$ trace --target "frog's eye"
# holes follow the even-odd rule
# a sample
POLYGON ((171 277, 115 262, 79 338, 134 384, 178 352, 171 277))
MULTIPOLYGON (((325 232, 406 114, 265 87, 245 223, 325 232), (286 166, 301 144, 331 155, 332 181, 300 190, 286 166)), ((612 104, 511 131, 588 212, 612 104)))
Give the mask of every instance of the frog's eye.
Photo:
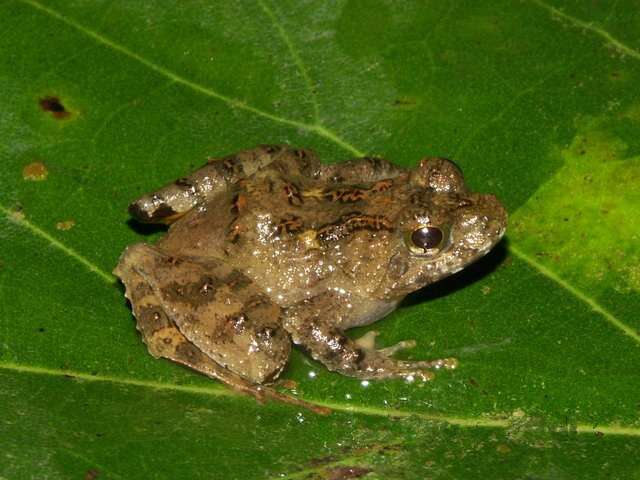
POLYGON ((443 247, 446 242, 446 234, 447 230, 435 226, 427 225, 422 225, 407 234, 406 242, 409 248, 413 253, 421 255, 430 255, 439 252, 443 247))

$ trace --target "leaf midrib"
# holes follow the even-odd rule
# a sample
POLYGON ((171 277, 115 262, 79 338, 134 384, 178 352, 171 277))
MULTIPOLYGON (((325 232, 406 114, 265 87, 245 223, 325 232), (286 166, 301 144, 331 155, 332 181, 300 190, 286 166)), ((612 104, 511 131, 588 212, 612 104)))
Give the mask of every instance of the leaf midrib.
MULTIPOLYGON (((160 390, 174 391, 196 395, 219 397, 234 397, 254 401, 247 397, 217 383, 207 387, 202 387, 190 385, 181 385, 152 381, 123 378, 114 376, 94 375, 75 371, 23 365, 7 362, 0 362, 0 369, 24 374, 45 375, 57 377, 65 377, 84 381, 108 383, 160 390)), ((337 402, 326 402, 308 399, 303 399, 312 404, 328 408, 334 411, 382 417, 397 418, 413 417, 424 421, 444 423, 464 428, 495 428, 506 429, 512 426, 512 422, 504 418, 474 417, 461 417, 446 415, 415 412, 391 408, 381 408, 358 405, 349 405, 337 402)), ((603 424, 593 425, 578 423, 571 429, 577 433, 591 433, 597 432, 614 435, 640 437, 640 427, 603 424)))
MULTIPOLYGON (((317 102, 314 97, 315 123, 305 123, 264 111, 185 78, 149 60, 121 45, 50 8, 34 0, 18 0, 81 32, 99 43, 135 60, 157 73, 206 96, 219 100, 233 108, 241 109, 275 122, 292 126, 321 136, 357 156, 364 156, 364 153, 321 124, 319 120, 317 102)), ((0 368, 19 372, 60 376, 68 375, 85 380, 118 383, 150 388, 172 390, 220 396, 238 396, 227 388, 205 388, 104 376, 95 376, 79 372, 51 369, 8 363, 0 363, 0 368)), ((410 412, 400 410, 358 406, 317 401, 313 403, 335 410, 380 416, 397 417, 416 416, 425 420, 443 422, 464 427, 508 428, 509 424, 506 420, 478 418, 453 417, 410 412)), ((516 247, 510 246, 510 251, 516 256, 598 313, 609 323, 640 344, 640 334, 620 320, 596 301, 544 266, 527 255, 516 247)), ((112 285, 116 278, 103 270, 94 263, 28 220, 15 218, 10 209, 0 204, 0 212, 4 213, 8 220, 20 225, 80 263, 107 283, 112 285)), ((640 61, 640 53, 614 37, 605 30, 571 16, 539 0, 529 0, 533 3, 567 20, 575 26, 592 32, 605 39, 607 44, 640 61)), ((261 7, 274 23, 307 84, 311 89, 312 81, 293 45, 273 14, 260 0, 261 7)), ((597 430, 608 434, 640 436, 640 428, 611 425, 599 425, 597 430)), ((575 430, 579 433, 593 432, 594 428, 585 424, 578 424, 575 430)), ((523 92, 529 93, 540 85, 536 84, 523 92)))

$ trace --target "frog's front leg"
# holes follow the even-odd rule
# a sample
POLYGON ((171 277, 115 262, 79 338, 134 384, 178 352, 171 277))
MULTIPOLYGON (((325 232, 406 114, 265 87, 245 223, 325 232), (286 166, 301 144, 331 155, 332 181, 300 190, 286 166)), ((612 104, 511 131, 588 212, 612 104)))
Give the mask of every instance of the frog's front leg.
POLYGON ((411 341, 401 342, 395 346, 379 350, 374 348, 371 336, 365 340, 355 341, 346 336, 337 325, 350 323, 343 318, 349 313, 340 305, 336 307, 329 294, 324 294, 309 300, 304 301, 287 309, 284 322, 285 329, 289 332, 294 342, 306 348, 314 358, 322 363, 330 370, 339 372, 346 375, 363 379, 404 378, 406 379, 417 378, 429 381, 433 376, 429 369, 455 368, 457 364, 455 359, 439 359, 427 361, 407 361, 391 358, 391 355, 404 348, 411 348, 415 343, 411 341))
POLYGON ((129 207, 129 212, 136 220, 146 223, 163 223, 170 224, 185 214, 195 206, 212 198, 226 190, 243 178, 247 177, 279 160, 285 162, 315 165, 318 161, 314 153, 310 151, 289 148, 285 146, 265 145, 221 158, 212 158, 202 167, 194 172, 134 201, 129 207))

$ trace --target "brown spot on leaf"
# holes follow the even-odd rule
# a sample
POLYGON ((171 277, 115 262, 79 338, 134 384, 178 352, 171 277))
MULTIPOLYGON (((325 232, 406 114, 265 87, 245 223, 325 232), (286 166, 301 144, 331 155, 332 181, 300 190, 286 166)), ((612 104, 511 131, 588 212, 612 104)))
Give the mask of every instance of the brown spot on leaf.
POLYGON ((84 480, 96 480, 99 476, 100 474, 98 470, 96 469, 90 469, 85 473, 84 480))
POLYGON ((39 102, 40 107, 43 111, 50 112, 54 118, 59 119, 67 118, 70 114, 57 96, 47 96, 40 99, 39 102))
POLYGON ((17 207, 19 208, 14 209, 10 212, 9 217, 12 220, 16 222, 20 222, 24 220, 25 219, 25 215, 22 209, 22 207, 17 207))
POLYGON ((28 164, 24 167, 22 171, 23 179, 29 181, 41 181, 46 179, 48 175, 48 170, 44 164, 40 161, 36 161, 28 164))
POLYGON ((56 229, 60 230, 65 231, 69 230, 75 226, 75 222, 72 218, 68 220, 62 221, 56 223, 56 229))
POLYGON ((393 107, 403 109, 411 109, 416 107, 418 103, 417 99, 409 97, 402 97, 394 100, 392 104, 393 107))
POLYGON ((497 445, 496 450, 498 453, 503 454, 507 454, 511 452, 511 448, 507 445, 503 443, 497 445))

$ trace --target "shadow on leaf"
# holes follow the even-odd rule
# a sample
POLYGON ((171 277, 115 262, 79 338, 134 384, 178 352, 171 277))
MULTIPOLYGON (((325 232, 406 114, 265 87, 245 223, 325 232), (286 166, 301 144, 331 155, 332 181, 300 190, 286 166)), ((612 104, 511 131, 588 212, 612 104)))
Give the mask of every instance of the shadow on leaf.
POLYGON ((476 262, 467 267, 460 272, 410 294, 405 299, 402 303, 402 307, 412 306, 423 302, 440 298, 453 293, 470 285, 480 280, 493 272, 502 265, 507 256, 508 238, 501 241, 486 255, 476 262))
POLYGON ((145 236, 149 236, 155 234, 166 232, 168 228, 167 225, 161 224, 143 223, 138 221, 134 219, 129 219, 126 223, 129 228, 130 228, 138 234, 145 236))

